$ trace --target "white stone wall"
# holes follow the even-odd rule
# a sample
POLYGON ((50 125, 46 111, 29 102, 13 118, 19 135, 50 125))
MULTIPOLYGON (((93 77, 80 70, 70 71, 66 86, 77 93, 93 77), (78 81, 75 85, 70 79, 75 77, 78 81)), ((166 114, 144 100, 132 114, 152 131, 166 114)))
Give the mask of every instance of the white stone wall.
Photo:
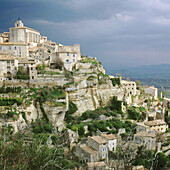
POLYGON ((117 141, 117 139, 112 139, 114 140, 108 140, 108 149, 111 151, 116 151, 117 141))
POLYGON ((158 89, 154 87, 146 87, 148 88, 144 88, 144 92, 148 94, 151 94, 156 100, 158 96, 158 89))
POLYGON ((27 57, 29 56, 28 49, 28 45, 26 44, 20 43, 22 44, 18 43, 0 43, 0 53, 5 54, 13 54, 14 56, 22 58, 27 57))
POLYGON ((136 83, 132 81, 127 81, 123 80, 121 81, 122 87, 126 90, 126 94, 129 96, 131 95, 135 96, 136 94, 136 83))

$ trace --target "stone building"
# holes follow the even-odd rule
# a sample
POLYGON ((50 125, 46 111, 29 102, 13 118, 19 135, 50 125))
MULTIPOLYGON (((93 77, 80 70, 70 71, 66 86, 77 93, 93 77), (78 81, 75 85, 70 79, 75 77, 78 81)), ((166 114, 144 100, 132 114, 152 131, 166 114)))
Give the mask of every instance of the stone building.
POLYGON ((91 162, 87 163, 87 169, 90 170, 95 170, 93 169, 98 170, 109 170, 110 169, 106 164, 106 163, 102 161, 100 162, 91 162))
POLYGON ((132 95, 135 96, 136 94, 136 83, 132 81, 121 80, 122 87, 125 89, 128 96, 132 95))
POLYGON ((25 58, 31 57, 34 58, 38 58, 41 62, 46 64, 48 66, 55 64, 56 60, 60 58, 64 64, 64 66, 67 70, 72 71, 72 69, 76 62, 81 59, 80 49, 80 45, 78 44, 73 45, 75 46, 66 46, 47 40, 47 37, 43 36, 41 38, 40 32, 37 31, 31 28, 25 27, 23 23, 19 18, 16 22, 14 27, 10 28, 9 27, 9 32, 5 32, 1 34, 0 35, 0 54, 8 55, 12 55, 16 57, 25 58))
POLYGON ((140 132, 134 135, 134 142, 139 145, 144 145, 147 150, 155 150, 156 148, 156 135, 153 133, 149 133, 145 131, 141 131, 143 132, 140 132))
POLYGON ((107 141, 108 145, 108 149, 111 151, 116 151, 117 141, 117 137, 115 135, 111 134, 102 134, 101 136, 107 141))
POLYGON ((11 33, 7 32, 3 32, 5 33, 1 33, 0 36, 0 43, 8 42, 9 40, 9 34, 11 33))
POLYGON ((97 152, 98 150, 100 160, 104 160, 108 161, 108 144, 106 140, 100 136, 91 136, 93 137, 88 137, 88 146, 96 150, 97 152))
POLYGON ((158 89, 154 87, 146 87, 145 89, 144 87, 144 92, 147 94, 149 94, 153 96, 155 100, 156 98, 157 100, 158 94, 158 89))
POLYGON ((12 56, 8 56, 0 55, 0 79, 1 81, 7 79, 13 79, 14 75, 15 76, 18 69, 18 60, 17 60, 12 56))
POLYGON ((39 43, 40 41, 41 35, 40 37, 40 32, 39 32, 35 30, 24 26, 24 25, 20 19, 20 17, 15 24, 15 27, 11 28, 9 28, 10 33, 9 40, 11 42, 17 42, 32 43, 39 43))
POLYGON ((5 43, 0 43, 0 54, 10 55, 14 55, 13 56, 22 58, 27 57, 29 56, 28 49, 28 44, 26 44, 22 42, 3 42, 5 43))
POLYGON ((96 162, 100 161, 99 155, 98 151, 97 151, 94 149, 90 147, 85 144, 81 144, 81 145, 76 146, 75 153, 76 156, 80 158, 79 159, 84 161, 85 162, 96 162))
POLYGON ((93 137, 88 137, 87 142, 85 144, 81 144, 75 147, 75 155, 79 157, 80 159, 85 161, 86 162, 95 162, 104 161, 108 162, 108 144, 107 142, 103 137, 99 136, 91 136, 93 137))
POLYGON ((168 126, 166 122, 162 120, 155 120, 151 121, 148 121, 144 123, 146 127, 147 127, 152 131, 156 131, 158 133, 165 133, 166 130, 168 130, 168 126))
POLYGON ((25 69, 23 70, 28 70, 28 72, 30 80, 35 79, 37 79, 37 75, 36 64, 37 63, 33 60, 30 59, 28 60, 19 61, 18 66, 18 67, 22 67, 25 69))
POLYGON ((144 131, 149 132, 153 131, 151 132, 155 133, 153 132, 158 133, 165 133, 165 132, 168 128, 168 126, 166 122, 162 120, 155 120, 151 121, 147 121, 145 122, 136 123, 137 125, 136 129, 138 134, 138 132, 140 132, 144 131))
POLYGON ((167 109, 169 109, 170 107, 170 98, 165 98, 164 96, 163 102, 163 106, 167 109))

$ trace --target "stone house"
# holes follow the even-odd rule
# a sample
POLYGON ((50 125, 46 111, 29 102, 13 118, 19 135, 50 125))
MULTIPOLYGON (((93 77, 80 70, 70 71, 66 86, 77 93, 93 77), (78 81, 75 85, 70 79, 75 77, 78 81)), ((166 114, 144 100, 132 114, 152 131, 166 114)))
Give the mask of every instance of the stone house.
POLYGON ((136 123, 137 125, 136 129, 138 134, 138 132, 140 132, 144 131, 149 132, 153 131, 151 132, 155 133, 153 132, 158 133, 165 133, 165 132, 168 128, 168 126, 166 122, 162 120, 155 120, 151 121, 147 121, 145 122, 136 123))
POLYGON ((95 170, 93 169, 98 170, 105 170, 110 169, 106 164, 106 163, 102 161, 100 162, 91 162, 87 163, 87 169, 90 170, 95 170))
POLYGON ((163 102, 163 106, 168 109, 169 107, 170 109, 170 98, 165 98, 164 96, 163 102))
POLYGON ((117 141, 117 137, 115 135, 111 134, 102 134, 101 136, 107 141, 108 145, 108 149, 111 151, 116 151, 117 141))
POLYGON ((99 155, 99 159, 102 160, 108 161, 108 144, 106 140, 100 136, 91 136, 93 137, 88 137, 88 146, 96 150, 97 152, 98 150, 99 155))
POLYGON ((27 44, 23 42, 3 42, 5 43, 0 43, 0 52, 1 54, 12 55, 16 57, 21 57, 19 58, 23 57, 21 58, 27 57, 29 56, 28 49, 28 44, 27 44))
POLYGON ((3 32, 5 33, 1 33, 0 36, 0 43, 8 42, 9 40, 9 34, 11 33, 7 32, 3 32))
POLYGON ((99 152, 96 150, 90 147, 85 144, 82 144, 75 147, 75 154, 78 158, 79 156, 79 159, 84 161, 85 162, 96 162, 100 161, 99 152))
POLYGON ((153 96, 155 100, 156 98, 157 100, 158 94, 158 89, 154 87, 146 87, 145 89, 144 87, 144 92, 147 94, 149 94, 153 96))
POLYGON ((40 32, 39 32, 35 30, 24 26, 24 25, 20 19, 20 17, 15 24, 15 27, 11 28, 9 28, 10 33, 9 40, 11 42, 22 42, 27 43, 31 42, 36 43, 40 42, 40 32))
POLYGON ((162 120, 155 120, 151 121, 148 121, 144 123, 146 127, 147 127, 152 131, 156 131, 158 133, 165 133, 166 130, 168 130, 168 126, 166 122, 162 120))
POLYGON ((83 144, 80 144, 75 147, 75 155, 79 157, 82 160, 86 162, 95 162, 104 161, 108 162, 108 147, 107 142, 103 137, 99 136, 94 136, 90 137, 90 135, 87 140, 85 140, 83 144))
POLYGON ((67 129, 60 137, 60 139, 62 143, 66 143, 70 145, 70 149, 72 149, 72 147, 77 141, 78 143, 78 139, 79 137, 78 132, 73 131, 69 129, 67 129))
POLYGON ((129 97, 131 95, 135 96, 136 94, 136 83, 132 81, 121 80, 121 84, 124 89, 126 90, 126 93, 129 97))
POLYGON ((28 70, 29 74, 30 80, 35 79, 37 79, 37 73, 36 66, 36 62, 32 60, 21 60, 23 61, 19 61, 18 66, 18 67, 22 67, 21 66, 25 69, 23 70, 28 70))
POLYGON ((153 133, 149 133, 145 131, 141 131, 143 132, 138 132, 138 133, 134 135, 134 142, 138 145, 143 145, 145 146, 147 150, 155 150, 156 148, 156 135, 153 133))
POLYGON ((11 79, 15 76, 18 69, 18 60, 17 60, 12 56, 8 56, 0 55, 0 69, 1 67, 0 74, 0 79, 1 81, 7 78, 9 79, 9 78, 11 79))

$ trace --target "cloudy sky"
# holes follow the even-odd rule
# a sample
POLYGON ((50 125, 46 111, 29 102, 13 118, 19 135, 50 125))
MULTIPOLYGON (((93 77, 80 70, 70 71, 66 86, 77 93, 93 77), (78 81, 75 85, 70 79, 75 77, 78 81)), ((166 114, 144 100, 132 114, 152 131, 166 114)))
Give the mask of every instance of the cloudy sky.
POLYGON ((170 64, 170 0, 1 0, 0 11, 0 32, 8 31, 8 28, 13 26, 18 17, 20 17, 26 26, 36 29, 53 41, 66 45, 78 43, 81 45, 81 50, 82 54, 98 58, 103 64, 105 68, 109 70, 113 68, 121 68, 125 66, 135 66, 157 64, 170 64))

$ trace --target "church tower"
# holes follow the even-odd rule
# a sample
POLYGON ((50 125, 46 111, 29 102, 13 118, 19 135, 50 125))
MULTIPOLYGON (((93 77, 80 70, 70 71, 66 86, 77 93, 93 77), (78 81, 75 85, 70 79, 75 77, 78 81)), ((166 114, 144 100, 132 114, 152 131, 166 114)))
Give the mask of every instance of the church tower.
POLYGON ((20 19, 19 17, 16 23, 15 22, 15 27, 23 27, 24 25, 20 19))

